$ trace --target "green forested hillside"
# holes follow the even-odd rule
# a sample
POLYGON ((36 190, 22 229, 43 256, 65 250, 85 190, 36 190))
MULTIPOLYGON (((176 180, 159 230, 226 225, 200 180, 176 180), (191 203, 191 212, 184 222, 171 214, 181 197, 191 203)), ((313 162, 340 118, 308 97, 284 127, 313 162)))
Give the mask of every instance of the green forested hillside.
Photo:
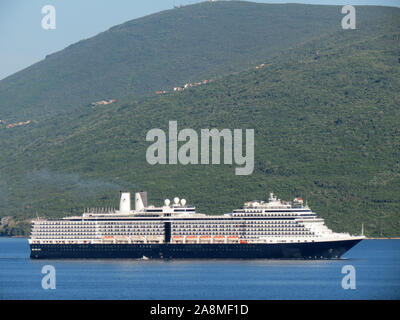
MULTIPOLYGON (((165 11, 130 21, 112 28, 92 38, 80 41, 58 52, 50 54, 43 60, 5 79, 0 82, 0 118, 9 122, 36 120, 64 111, 69 112, 75 105, 86 104, 106 98, 119 100, 123 97, 136 97, 146 94, 153 94, 157 90, 171 90, 173 86, 220 76, 228 73, 240 71, 297 44, 316 38, 340 28, 341 8, 334 6, 274 5, 231 1, 207 2, 165 11)), ((359 23, 372 19, 377 14, 381 16, 390 14, 390 8, 378 7, 370 8, 360 8, 359 23)))
POLYGON ((275 57, 268 56, 263 60, 265 67, 257 70, 253 68, 223 77, 209 84, 161 96, 121 100, 109 106, 92 108, 85 105, 74 105, 70 112, 25 126, 0 130, 0 215, 27 217, 38 215, 60 216, 81 211, 86 206, 117 207, 119 189, 137 190, 144 189, 149 192, 150 203, 159 204, 164 198, 181 197, 196 205, 199 211, 214 214, 224 213, 242 205, 245 200, 266 199, 268 192, 273 191, 281 198, 289 200, 296 196, 302 196, 317 213, 327 221, 328 226, 337 231, 360 232, 362 222, 368 236, 400 236, 400 131, 399 127, 400 75, 400 11, 391 7, 390 12, 377 7, 385 13, 363 23, 361 15, 357 30, 337 30, 298 45, 275 57), (235 176, 235 165, 149 165, 145 159, 146 150, 151 143, 145 141, 146 133, 153 128, 167 129, 169 120, 178 120, 178 129, 192 128, 199 132, 203 128, 255 129, 255 170, 250 176, 235 176))

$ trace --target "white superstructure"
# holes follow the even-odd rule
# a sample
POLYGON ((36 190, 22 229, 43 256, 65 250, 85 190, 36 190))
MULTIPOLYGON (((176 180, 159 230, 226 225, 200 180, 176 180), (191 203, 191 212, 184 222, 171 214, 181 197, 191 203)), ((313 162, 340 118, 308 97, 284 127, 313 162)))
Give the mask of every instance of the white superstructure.
POLYGON ((68 217, 60 219, 37 219, 32 222, 31 236, 29 240, 31 244, 70 244, 151 243, 275 243, 333 241, 338 240, 363 239, 363 236, 351 236, 347 233, 335 233, 325 226, 323 219, 317 217, 307 205, 303 205, 302 199, 297 198, 290 202, 285 202, 278 199, 271 193, 268 201, 255 201, 247 202, 242 209, 238 209, 228 214, 213 216, 202 214, 195 212, 195 207, 187 205, 185 199, 174 198, 172 202, 166 198, 163 206, 157 207, 147 204, 147 194, 143 192, 135 193, 135 209, 131 209, 131 193, 123 192, 120 199, 120 210, 91 209, 79 216, 68 217))

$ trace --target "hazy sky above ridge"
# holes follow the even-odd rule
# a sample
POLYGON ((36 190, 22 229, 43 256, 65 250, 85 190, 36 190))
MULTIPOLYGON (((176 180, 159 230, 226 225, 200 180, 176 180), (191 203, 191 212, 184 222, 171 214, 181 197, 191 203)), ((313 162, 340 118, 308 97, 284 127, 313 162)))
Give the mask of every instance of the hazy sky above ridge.
MULTIPOLYGON (((143 16, 160 11, 170 9, 175 5, 186 5, 204 1, 186 0, 116 0, 112 1, 107 0, 0 0, 0 80, 41 60, 48 54, 61 50, 71 44, 83 39, 91 37, 116 25, 143 16), (44 5, 53 5, 56 10, 56 30, 44 30, 41 26, 43 15, 41 11, 44 5)), ((253 2, 268 3, 299 3, 318 4, 341 5, 350 4, 355 6, 360 5, 371 5, 400 6, 400 0, 358 0, 346 1, 324 0, 282 1, 278 0, 272 1, 259 0, 253 2)))

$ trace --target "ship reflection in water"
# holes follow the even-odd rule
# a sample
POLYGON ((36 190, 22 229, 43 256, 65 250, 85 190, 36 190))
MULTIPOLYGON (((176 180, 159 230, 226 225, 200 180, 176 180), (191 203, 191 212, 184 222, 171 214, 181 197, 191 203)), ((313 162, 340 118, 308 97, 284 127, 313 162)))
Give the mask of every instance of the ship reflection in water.
POLYGON ((400 299, 400 240, 364 240, 343 255, 344 259, 332 260, 283 260, 265 259, 249 260, 227 259, 163 259, 80 259, 40 260, 27 258, 29 247, 27 240, 20 238, 0 238, 0 299, 168 299, 184 300, 189 299, 226 300, 267 299, 400 299), (44 290, 41 284, 43 277, 42 268, 47 265, 55 266, 56 274, 56 290, 44 290), (346 275, 342 273, 343 267, 349 265, 354 266, 356 273, 356 290, 343 290, 342 281, 346 275))

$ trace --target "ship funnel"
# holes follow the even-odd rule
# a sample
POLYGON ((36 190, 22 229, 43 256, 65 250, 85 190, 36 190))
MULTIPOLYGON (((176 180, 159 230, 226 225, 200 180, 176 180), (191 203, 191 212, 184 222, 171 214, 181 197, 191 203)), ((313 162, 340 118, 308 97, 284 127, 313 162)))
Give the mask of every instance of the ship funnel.
POLYGON ((120 211, 123 212, 130 212, 131 210, 131 194, 128 192, 121 192, 120 205, 120 211))
POLYGON ((135 193, 135 210, 138 211, 143 210, 146 206, 147 208, 147 192, 144 192, 143 191, 135 193))

